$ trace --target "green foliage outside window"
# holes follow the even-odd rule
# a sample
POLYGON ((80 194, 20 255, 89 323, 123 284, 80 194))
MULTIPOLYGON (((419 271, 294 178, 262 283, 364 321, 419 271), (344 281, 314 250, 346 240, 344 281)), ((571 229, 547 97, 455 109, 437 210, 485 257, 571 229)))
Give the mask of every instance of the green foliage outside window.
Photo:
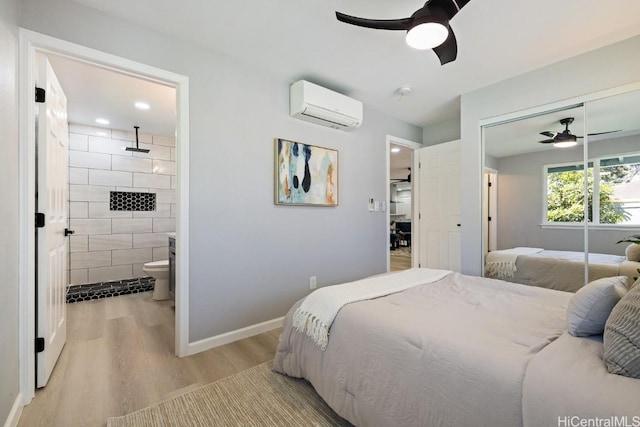
MULTIPOLYGON (((552 222, 582 222, 584 218, 584 172, 580 170, 551 173, 547 175, 548 183, 547 206, 547 221, 552 222)), ((612 183, 601 180, 599 185, 600 219, 600 224, 616 224, 626 221, 629 217, 621 206, 620 202, 613 198, 614 187, 612 183)), ((593 171, 591 167, 588 172, 589 185, 588 190, 588 203, 589 221, 593 221, 593 171)))

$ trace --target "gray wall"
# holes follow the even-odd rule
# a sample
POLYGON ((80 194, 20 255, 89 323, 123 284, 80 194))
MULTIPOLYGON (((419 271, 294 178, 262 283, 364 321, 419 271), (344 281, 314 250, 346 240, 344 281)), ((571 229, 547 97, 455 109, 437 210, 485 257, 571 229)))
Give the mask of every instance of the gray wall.
POLYGON ((640 80, 640 35, 633 38, 599 49, 463 95, 461 103, 462 171, 462 198, 466 207, 462 214, 462 239, 465 243, 462 248, 462 273, 480 275, 482 271, 481 214, 481 141, 479 124, 480 120, 587 94, 626 84, 640 80))
POLYGON ((458 116, 453 119, 443 122, 425 127, 423 131, 423 145, 428 146, 452 141, 460 139, 460 117, 458 116))
MULTIPOLYGON (((498 249, 504 249, 521 246, 541 247, 546 249, 580 251, 584 251, 584 229, 563 229, 557 228, 541 229, 543 198, 543 165, 583 161, 583 147, 580 145, 571 149, 551 150, 501 158, 498 162, 498 227, 497 231, 498 249)), ((590 253, 606 253, 623 255, 626 245, 614 243, 634 232, 631 230, 590 230, 589 249, 590 253)), ((640 135, 599 141, 589 145, 589 157, 594 158, 606 155, 636 152, 640 150, 640 135)))
POLYGON ((2 306, 0 310, 0 423, 4 424, 19 392, 19 343, 18 339, 19 321, 18 315, 19 311, 18 261, 19 241, 18 231, 19 215, 19 185, 7 185, 7 183, 17 183, 19 178, 18 123, 18 93, 17 78, 18 56, 18 7, 17 0, 0 0, 0 143, 2 147, 2 154, 0 158, 0 177, 2 200, 0 204, 0 281, 0 299, 2 306))
POLYGON ((368 212, 367 202, 370 197, 381 200, 386 198, 386 134, 416 141, 422 141, 422 130, 366 108, 363 126, 354 132, 346 133, 296 120, 288 117, 288 86, 300 76, 291 76, 290 81, 280 81, 227 57, 139 27, 66 0, 23 0, 21 4, 21 25, 33 30, 188 76, 190 80, 190 315, 190 338, 191 342, 282 316, 294 301, 308 294, 309 276, 317 275, 319 285, 332 284, 386 271, 386 213, 368 212), (276 136, 339 150, 339 206, 335 208, 285 207, 273 205, 273 174, 274 142, 276 136))

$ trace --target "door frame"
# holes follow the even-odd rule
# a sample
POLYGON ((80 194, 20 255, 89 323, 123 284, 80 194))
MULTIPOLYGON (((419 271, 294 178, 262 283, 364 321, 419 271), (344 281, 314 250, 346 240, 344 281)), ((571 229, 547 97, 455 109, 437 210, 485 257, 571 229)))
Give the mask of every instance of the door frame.
MULTIPOLYGON (((423 148, 422 144, 417 142, 397 137, 388 134, 386 137, 386 189, 386 198, 385 205, 387 206, 386 213, 386 271, 390 272, 390 253, 389 249, 390 245, 390 184, 390 154, 391 144, 400 145, 413 150, 423 148)), ((418 224, 418 221, 414 221, 414 215, 416 203, 417 188, 415 179, 412 179, 411 185, 412 209, 411 221, 412 227, 411 252, 412 250, 412 266, 417 265, 417 256, 418 248, 413 237, 415 234, 415 228, 418 224)), ((414 165, 412 165, 412 178, 416 177, 414 165)), ((415 165, 415 159, 412 154, 412 160, 415 165)))
POLYGON ((497 248, 497 226, 498 220, 497 207, 498 177, 499 171, 490 167, 485 167, 483 177, 483 202, 482 206, 483 216, 483 235, 486 240, 485 241, 483 247, 485 254, 497 248), (487 175, 491 183, 491 187, 487 188, 487 175), (488 204, 485 196, 489 196, 489 202, 488 204), (488 220, 489 216, 491 216, 491 221, 488 220))
POLYGON ((35 178, 35 111, 34 107, 35 89, 35 52, 52 53, 65 56, 128 75, 171 86, 176 89, 176 155, 177 171, 176 256, 177 262, 175 298, 175 350, 178 357, 186 356, 188 352, 189 321, 189 276, 189 184, 188 180, 189 148, 189 79, 185 76, 25 29, 20 27, 19 110, 20 221, 19 228, 20 243, 19 256, 19 296, 20 300, 19 327, 20 390, 23 404, 28 404, 35 396, 35 353, 34 349, 36 309, 35 304, 35 236, 34 228, 36 183, 35 178))

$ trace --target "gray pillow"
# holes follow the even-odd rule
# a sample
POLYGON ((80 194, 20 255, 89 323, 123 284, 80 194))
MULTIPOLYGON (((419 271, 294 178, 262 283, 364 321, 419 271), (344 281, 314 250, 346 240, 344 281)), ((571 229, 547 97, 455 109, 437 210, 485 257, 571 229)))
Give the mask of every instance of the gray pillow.
POLYGON ((640 378, 640 286, 634 286, 620 301, 615 307, 606 323, 604 334, 604 352, 603 359, 610 373, 636 378, 640 378))
POLYGON ((570 300, 567 312, 567 327, 570 334, 579 337, 584 336, 599 335, 603 333, 608 318, 613 308, 627 292, 626 282, 628 281, 626 276, 618 276, 602 278, 591 282, 577 291, 575 295, 570 300))

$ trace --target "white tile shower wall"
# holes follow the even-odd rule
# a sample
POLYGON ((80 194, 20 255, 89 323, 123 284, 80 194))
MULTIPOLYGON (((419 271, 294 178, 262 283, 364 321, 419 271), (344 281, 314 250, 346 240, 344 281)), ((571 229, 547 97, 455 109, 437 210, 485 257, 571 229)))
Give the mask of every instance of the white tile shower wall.
POLYGON ((142 267, 145 262, 167 259, 168 233, 175 231, 176 189, 175 138, 139 133, 140 147, 150 149, 149 153, 129 152, 126 148, 135 146, 135 133, 130 131, 113 130, 70 124, 69 174, 70 180, 70 228, 76 231, 70 240, 70 284, 81 284, 145 276, 142 267), (156 210, 147 212, 110 211, 110 191, 147 192, 156 193, 156 210))

